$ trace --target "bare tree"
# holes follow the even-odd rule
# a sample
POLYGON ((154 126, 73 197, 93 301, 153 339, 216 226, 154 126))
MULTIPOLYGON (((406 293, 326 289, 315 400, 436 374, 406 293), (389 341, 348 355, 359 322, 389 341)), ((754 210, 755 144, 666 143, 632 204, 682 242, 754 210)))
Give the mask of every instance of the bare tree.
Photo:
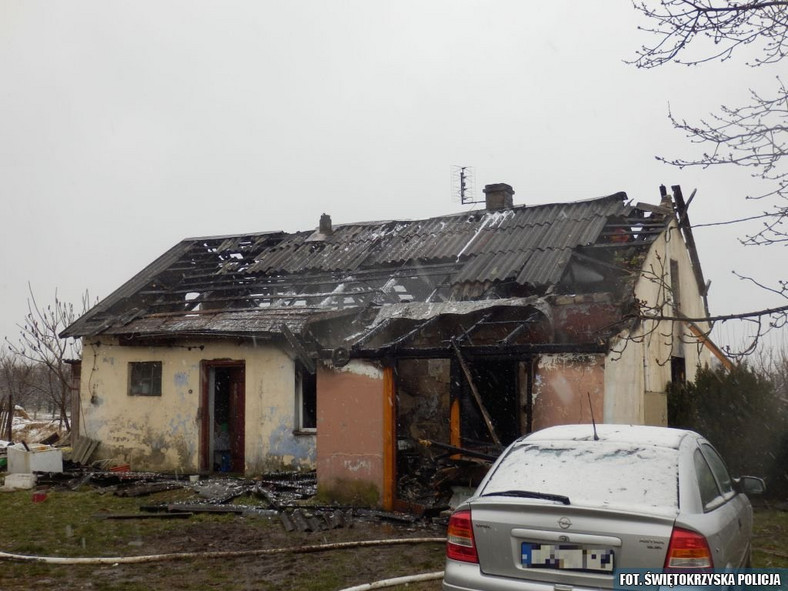
POLYGON ((14 355, 3 349, 0 353, 0 418, 0 438, 11 440, 12 426, 14 409, 17 404, 24 405, 29 397, 32 390, 34 368, 33 364, 14 355))
POLYGON ((655 42, 641 47, 635 62, 639 67, 650 68, 673 62, 690 65, 695 65, 710 61, 730 59, 739 48, 753 45, 763 53, 751 63, 757 65, 776 63, 783 58, 788 50, 786 31, 788 24, 788 1, 755 0, 741 3, 724 0, 661 0, 657 2, 634 0, 635 8, 647 17, 650 24, 640 28, 655 37, 655 42))
MULTIPOLYGON (((746 220, 763 219, 761 229, 740 239, 746 245, 768 245, 788 243, 788 169, 784 158, 788 153, 788 88, 777 75, 775 86, 767 95, 751 89, 748 103, 736 106, 720 105, 718 112, 692 123, 669 112, 671 122, 693 142, 703 147, 702 155, 692 158, 658 158, 667 163, 680 167, 741 167, 763 182, 764 190, 746 195, 747 199, 760 200, 764 209, 746 220)), ((746 47, 749 55, 756 55, 747 63, 753 67, 768 68, 780 63, 788 51, 788 0, 771 1, 757 0, 741 3, 724 0, 663 0, 653 2, 633 0, 634 8, 645 16, 648 24, 640 28, 653 40, 639 49, 634 64, 641 68, 654 68, 671 62, 693 66, 707 62, 731 60, 746 47)), ((751 322, 756 331, 756 340, 771 329, 788 324, 785 306, 733 316, 751 322)), ((738 274, 743 279, 788 299, 788 281, 776 279, 771 286, 738 274)))
MULTIPOLYGON (((59 334, 77 318, 73 304, 65 302, 55 293, 54 303, 43 307, 39 306, 31 287, 29 285, 28 313, 23 324, 19 325, 20 331, 20 340, 15 344, 6 339, 9 351, 18 358, 46 368, 46 373, 44 389, 57 410, 66 429, 71 429, 68 414, 71 394, 71 370, 67 361, 81 358, 81 342, 77 340, 60 338, 59 334)), ((85 292, 82 303, 82 311, 87 310, 89 299, 85 292)))

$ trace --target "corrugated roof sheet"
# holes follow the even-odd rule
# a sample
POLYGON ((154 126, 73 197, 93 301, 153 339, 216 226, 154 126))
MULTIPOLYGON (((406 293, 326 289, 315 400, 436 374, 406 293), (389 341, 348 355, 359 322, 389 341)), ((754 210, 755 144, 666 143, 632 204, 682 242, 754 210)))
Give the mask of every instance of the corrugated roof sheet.
POLYGON ((579 202, 517 207, 496 211, 475 211, 415 221, 390 221, 339 225, 327 236, 311 232, 285 233, 281 232, 189 239, 181 242, 82 317, 64 333, 71 336, 91 334, 113 327, 109 332, 188 331, 266 331, 276 329, 277 315, 260 307, 267 296, 269 304, 301 307, 357 305, 375 292, 389 298, 398 296, 386 291, 385 279, 407 268, 433 270, 422 277, 428 293, 438 286, 456 286, 455 293, 468 293, 462 285, 513 282, 537 292, 559 283, 575 249, 595 243, 612 216, 626 216, 631 209, 623 192, 605 197, 579 202), (328 291, 352 277, 358 282, 347 299, 297 295, 304 286, 323 282, 319 290, 328 291), (121 318, 135 306, 145 311, 123 328, 121 318), (220 308, 248 308, 250 312, 212 312, 220 308), (178 315, 179 320, 154 315, 161 312, 178 315), (286 293, 290 302, 273 300, 286 293), (377 283, 362 278, 376 276, 377 283), (200 314, 187 316, 198 309, 200 314))
POLYGON ((222 334, 252 335, 279 332, 283 323, 294 333, 300 332, 308 320, 316 314, 316 310, 303 308, 285 309, 259 309, 243 311, 219 312, 208 314, 166 315, 150 316, 136 320, 128 325, 114 327, 110 333, 117 335, 149 336, 176 333, 199 335, 222 334))
MULTIPOLYGON (((594 242, 610 215, 622 215, 625 210, 622 193, 613 196, 584 202, 515 208, 492 212, 476 212, 409 222, 389 222, 345 225, 337 227, 332 234, 319 241, 309 241, 306 233, 288 234, 273 247, 264 246, 257 252, 252 252, 254 261, 244 273, 276 275, 318 271, 352 271, 356 269, 401 264, 416 261, 451 260, 470 261, 480 255, 532 252, 540 250, 571 248, 594 242)), ((486 268, 478 263, 473 265, 475 282, 499 279, 498 263, 486 268)), ((466 271, 461 276, 469 279, 470 273, 466 271)))

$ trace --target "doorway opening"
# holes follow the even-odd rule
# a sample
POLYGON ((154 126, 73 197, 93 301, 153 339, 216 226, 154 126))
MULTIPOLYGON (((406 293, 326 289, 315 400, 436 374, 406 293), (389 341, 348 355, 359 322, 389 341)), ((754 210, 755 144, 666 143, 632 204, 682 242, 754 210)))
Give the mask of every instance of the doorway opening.
MULTIPOLYGON (((395 393, 390 441, 393 470, 390 483, 395 507, 403 510, 408 507, 437 508, 444 506, 456 494, 464 494, 464 489, 477 486, 489 468, 490 460, 500 454, 502 448, 494 442, 465 372, 456 358, 432 358, 428 359, 399 359, 394 367, 395 393)), ((467 365, 471 378, 499 441, 506 446, 531 428, 531 358, 514 359, 507 358, 477 358, 468 359, 467 365)))
MULTIPOLYGON (((522 434, 521 417, 523 410, 520 400, 520 390, 518 382, 518 363, 507 360, 475 360, 470 364, 470 372, 477 390, 490 418, 496 433, 502 444, 506 446, 522 434)), ((485 449, 492 445, 493 441, 467 379, 460 371, 455 360, 452 370, 456 378, 455 382, 459 387, 454 395, 459 395, 460 407, 460 422, 461 446, 473 449, 485 449)), ((497 454, 493 446, 490 451, 497 454)))
POLYGON ((203 362, 202 424, 201 431, 201 471, 214 472, 243 473, 245 469, 245 367, 243 362, 203 362))

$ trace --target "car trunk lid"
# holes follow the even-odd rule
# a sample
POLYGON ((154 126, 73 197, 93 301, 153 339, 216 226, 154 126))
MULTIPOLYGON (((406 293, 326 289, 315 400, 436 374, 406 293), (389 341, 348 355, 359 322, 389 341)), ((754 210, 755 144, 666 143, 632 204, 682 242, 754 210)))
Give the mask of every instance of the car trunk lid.
POLYGON ((573 506, 501 496, 474 499, 469 503, 481 570, 486 574, 579 586, 613 587, 613 570, 621 568, 645 568, 663 564, 670 539, 675 516, 664 513, 647 514, 610 508, 573 506))

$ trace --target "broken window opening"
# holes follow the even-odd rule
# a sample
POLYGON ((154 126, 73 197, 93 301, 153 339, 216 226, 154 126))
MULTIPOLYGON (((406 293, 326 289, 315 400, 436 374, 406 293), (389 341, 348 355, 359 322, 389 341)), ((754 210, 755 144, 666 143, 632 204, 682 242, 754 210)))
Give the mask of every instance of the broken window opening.
POLYGON ((686 384, 687 379, 686 376, 686 361, 684 357, 673 356, 671 359, 671 382, 674 384, 686 384))
POLYGON ((295 377, 296 423, 295 427, 296 431, 307 432, 315 432, 317 425, 317 412, 316 403, 317 393, 316 374, 311 373, 299 362, 295 362, 295 377))
POLYGON ((128 392, 129 396, 162 396, 162 361, 156 361, 154 362, 130 362, 128 365, 129 369, 128 392))

